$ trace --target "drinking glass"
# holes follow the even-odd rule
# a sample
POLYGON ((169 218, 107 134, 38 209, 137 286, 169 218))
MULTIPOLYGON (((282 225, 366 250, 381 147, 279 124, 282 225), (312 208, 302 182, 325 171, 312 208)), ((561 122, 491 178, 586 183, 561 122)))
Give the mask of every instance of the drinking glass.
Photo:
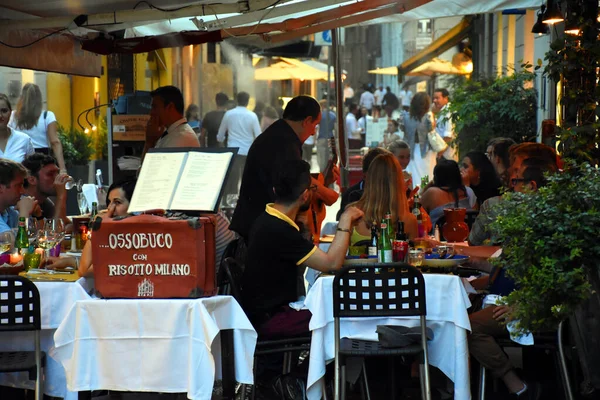
POLYGON ((87 214, 88 207, 87 205, 87 201, 84 194, 82 192, 78 192, 77 195, 78 206, 80 211, 80 215, 84 215, 87 214))
POLYGON ((417 267, 421 266, 423 262, 424 254, 422 250, 420 249, 410 249, 409 252, 408 261, 410 265, 417 267))
POLYGON ((41 255, 42 254, 33 252, 34 253, 28 253, 24 254, 23 258, 23 262, 25 271, 29 271, 31 269, 35 269, 39 268, 41 261, 41 255))
POLYGON ((13 234, 11 230, 6 232, 0 233, 0 254, 3 253, 10 251, 13 245, 15 239, 13 234))

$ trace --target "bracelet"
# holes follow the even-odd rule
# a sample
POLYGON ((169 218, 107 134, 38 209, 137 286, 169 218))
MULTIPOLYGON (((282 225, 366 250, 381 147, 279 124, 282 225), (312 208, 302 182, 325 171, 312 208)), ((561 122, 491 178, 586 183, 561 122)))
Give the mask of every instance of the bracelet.
POLYGON ((336 230, 342 232, 350 233, 350 230, 348 229, 343 229, 338 227, 336 230))

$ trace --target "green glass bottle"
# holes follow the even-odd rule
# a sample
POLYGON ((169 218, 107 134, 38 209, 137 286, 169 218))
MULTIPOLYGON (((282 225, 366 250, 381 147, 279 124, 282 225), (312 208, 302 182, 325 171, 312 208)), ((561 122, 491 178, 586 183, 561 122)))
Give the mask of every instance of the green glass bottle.
POLYGON ((383 263, 389 263, 393 262, 393 255, 392 246, 390 238, 388 234, 388 228, 384 218, 380 226, 380 236, 378 246, 378 262, 383 263))
POLYGON ((26 254, 29 250, 29 241, 27 232, 26 228, 25 217, 19 217, 18 226, 19 224, 18 230, 15 241, 15 248, 17 249, 18 253, 22 255, 26 254))

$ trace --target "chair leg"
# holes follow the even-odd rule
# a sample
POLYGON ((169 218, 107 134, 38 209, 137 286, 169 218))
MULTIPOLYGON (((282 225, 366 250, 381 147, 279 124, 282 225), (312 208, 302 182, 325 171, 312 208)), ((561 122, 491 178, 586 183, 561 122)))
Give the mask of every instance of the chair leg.
POLYGON ((341 384, 342 374, 341 367, 340 358, 339 354, 337 354, 334 361, 335 365, 334 376, 334 400, 340 400, 341 398, 341 384))
POLYGON ((364 384, 366 395, 367 400, 371 400, 370 394, 370 390, 369 388, 367 375, 366 368, 366 364, 363 358, 362 371, 362 373, 364 384))
POLYGON ((40 335, 40 331, 36 330, 34 334, 35 344, 36 371, 36 381, 35 400, 43 399, 43 386, 42 363, 41 356, 40 335))
POLYGON ((344 400, 346 399, 346 366, 344 363, 341 368, 341 399, 344 400))
POLYGON ((558 327, 558 333, 557 337, 558 345, 558 352, 560 364, 560 372, 561 378, 563 382, 563 386, 565 393, 565 400, 573 400, 573 393, 572 391, 567 368, 563 345, 563 337, 564 321, 561 321, 558 327))
POLYGON ((388 380, 390 387, 390 399, 394 400, 396 397, 397 392, 396 383, 395 359, 394 357, 393 357, 388 357, 388 369, 389 373, 388 376, 388 380))
POLYGON ((481 400, 485 400, 485 393, 486 387, 485 389, 486 383, 486 370, 485 368, 482 364, 480 367, 480 377, 479 388, 478 399, 481 400))

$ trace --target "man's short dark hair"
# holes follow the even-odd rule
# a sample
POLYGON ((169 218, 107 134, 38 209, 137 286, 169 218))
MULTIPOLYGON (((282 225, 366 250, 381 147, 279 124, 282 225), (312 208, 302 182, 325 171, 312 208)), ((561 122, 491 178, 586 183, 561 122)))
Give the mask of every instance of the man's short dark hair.
POLYGON ((556 173, 557 169, 556 164, 542 158, 536 157, 525 159, 522 164, 523 172, 523 179, 526 183, 534 181, 537 187, 544 187, 547 181, 545 174, 550 173, 556 173))
POLYGON ((362 166, 363 173, 366 174, 372 161, 379 155, 388 153, 388 151, 380 147, 375 147, 377 148, 373 148, 367 152, 363 159, 362 166))
POLYGON ((8 159, 0 158, 0 185, 8 186, 17 176, 21 176, 26 177, 28 173, 27 169, 21 164, 8 159))
POLYGON ((302 121, 310 116, 313 120, 317 119, 321 112, 321 107, 317 100, 312 97, 304 95, 294 97, 294 98, 288 102, 283 114, 283 119, 294 121, 302 121))
POLYGON ((158 97, 162 99, 165 107, 169 104, 173 104, 177 112, 183 115, 184 111, 184 101, 182 93, 178 87, 172 86, 164 86, 158 88, 150 93, 152 97, 158 97))
MULTIPOLYGON (((22 165, 28 170, 30 175, 39 178, 39 171, 44 167, 51 164, 57 165, 57 162, 55 158, 49 155, 42 153, 34 153, 29 155, 23 160, 22 165)), ((25 180, 24 187, 28 187, 29 184, 27 180, 25 180)))
POLYGON ((437 88, 439 89, 435 89, 434 92, 439 92, 444 98, 448 98, 449 96, 449 91, 445 88, 437 88))
POLYGON ((246 107, 247 106, 249 102, 250 96, 247 92, 239 92, 236 97, 236 99, 238 106, 246 107))
POLYGON ((216 103, 218 107, 224 107, 227 103, 229 100, 228 96, 224 93, 220 92, 216 94, 215 99, 216 103))
POLYGON ((289 160, 278 165, 273 174, 273 188, 276 202, 287 205, 294 203, 300 196, 311 184, 310 166, 306 161, 300 160, 289 160))
POLYGON ((354 112, 358 109, 358 105, 355 103, 350 103, 348 107, 349 107, 349 112, 354 112))
POLYGON ((509 149, 515 144, 514 140, 510 138, 505 138, 499 137, 501 138, 496 138, 491 141, 490 142, 489 146, 492 146, 492 151, 494 156, 498 156, 502 161, 504 168, 508 168, 510 165, 509 149))

